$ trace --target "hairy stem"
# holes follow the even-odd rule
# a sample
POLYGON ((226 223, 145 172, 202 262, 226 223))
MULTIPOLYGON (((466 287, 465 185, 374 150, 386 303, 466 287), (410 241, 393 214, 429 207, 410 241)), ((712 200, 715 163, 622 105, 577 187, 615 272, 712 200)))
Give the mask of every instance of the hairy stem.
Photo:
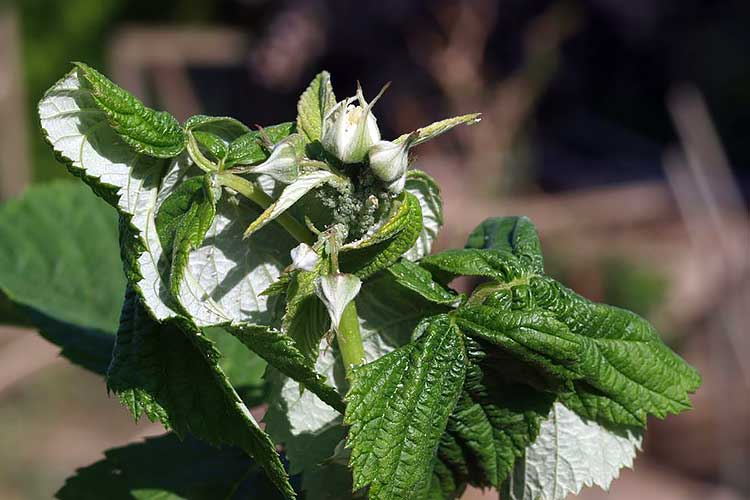
POLYGON ((361 364, 365 361, 364 352, 355 302, 353 299, 345 308, 337 331, 337 339, 347 375, 348 376, 352 368, 361 364))
MULTIPOLYGON (((218 174, 219 183, 234 190, 259 206, 264 209, 268 208, 273 202, 271 198, 254 184, 246 179, 225 171, 218 174)), ((274 221, 278 223, 294 238, 301 243, 313 244, 316 238, 307 228, 288 213, 282 213, 274 221)))

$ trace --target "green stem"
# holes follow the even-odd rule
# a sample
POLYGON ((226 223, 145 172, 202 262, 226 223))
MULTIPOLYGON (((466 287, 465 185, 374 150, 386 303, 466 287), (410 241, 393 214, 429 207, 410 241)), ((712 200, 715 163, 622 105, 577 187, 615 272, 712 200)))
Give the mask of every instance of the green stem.
MULTIPOLYGON (((242 177, 224 171, 218 174, 219 183, 236 191, 265 210, 273 203, 273 199, 271 198, 253 183, 242 177)), ((294 238, 301 243, 313 244, 316 238, 307 228, 288 213, 281 213, 275 220, 294 238)))
POLYGON ((355 302, 353 299, 346 307, 343 312, 337 333, 337 338, 339 349, 341 353, 347 376, 349 375, 352 368, 361 364, 365 361, 363 344, 361 337, 358 317, 355 302))

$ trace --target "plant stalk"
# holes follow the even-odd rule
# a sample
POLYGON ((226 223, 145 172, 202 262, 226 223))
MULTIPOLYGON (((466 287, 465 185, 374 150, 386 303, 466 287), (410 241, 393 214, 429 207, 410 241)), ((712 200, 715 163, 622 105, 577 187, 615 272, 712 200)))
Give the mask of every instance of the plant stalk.
POLYGON ((355 302, 353 299, 345 308, 336 334, 339 348, 345 368, 347 377, 349 376, 352 368, 361 364, 365 361, 364 352, 355 302))
MULTIPOLYGON (((273 203, 273 199, 266 194, 253 183, 244 178, 238 176, 225 171, 218 174, 219 183, 236 191, 265 210, 273 203)), ((281 213, 275 220, 293 237, 300 243, 313 244, 316 238, 307 228, 288 213, 281 213)))

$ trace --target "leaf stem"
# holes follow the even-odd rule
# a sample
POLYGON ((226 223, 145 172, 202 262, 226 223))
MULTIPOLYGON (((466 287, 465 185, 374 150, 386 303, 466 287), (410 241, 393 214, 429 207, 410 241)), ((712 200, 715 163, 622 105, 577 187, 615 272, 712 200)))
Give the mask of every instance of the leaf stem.
POLYGON ((346 307, 343 312, 337 333, 337 338, 339 349, 341 353, 347 376, 348 377, 352 368, 361 364, 365 361, 364 351, 355 301, 353 299, 346 307))
MULTIPOLYGON (((227 171, 218 173, 219 183, 236 191, 265 210, 273 203, 273 199, 266 194, 253 183, 246 179, 233 174, 227 171)), ((293 237, 300 243, 313 244, 316 238, 307 228, 288 213, 281 213, 275 220, 293 237)))
POLYGON ((191 158, 197 166, 206 172, 213 172, 220 169, 217 166, 203 155, 195 138, 191 132, 188 132, 187 150, 191 158))

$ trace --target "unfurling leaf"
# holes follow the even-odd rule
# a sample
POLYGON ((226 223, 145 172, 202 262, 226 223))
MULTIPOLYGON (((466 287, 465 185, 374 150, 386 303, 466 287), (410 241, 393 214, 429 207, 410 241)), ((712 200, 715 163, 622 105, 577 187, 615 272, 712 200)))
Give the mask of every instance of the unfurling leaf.
POLYGON ((307 138, 308 142, 320 141, 323 119, 336 104, 336 100, 331 83, 330 74, 324 70, 316 76, 303 93, 300 98, 297 107, 298 114, 297 121, 297 129, 307 138))
POLYGON ((338 330, 346 306, 356 297, 360 290, 362 282, 359 278, 353 275, 340 273, 335 273, 322 276, 317 279, 315 285, 315 290, 318 297, 327 309, 334 329, 338 330))

